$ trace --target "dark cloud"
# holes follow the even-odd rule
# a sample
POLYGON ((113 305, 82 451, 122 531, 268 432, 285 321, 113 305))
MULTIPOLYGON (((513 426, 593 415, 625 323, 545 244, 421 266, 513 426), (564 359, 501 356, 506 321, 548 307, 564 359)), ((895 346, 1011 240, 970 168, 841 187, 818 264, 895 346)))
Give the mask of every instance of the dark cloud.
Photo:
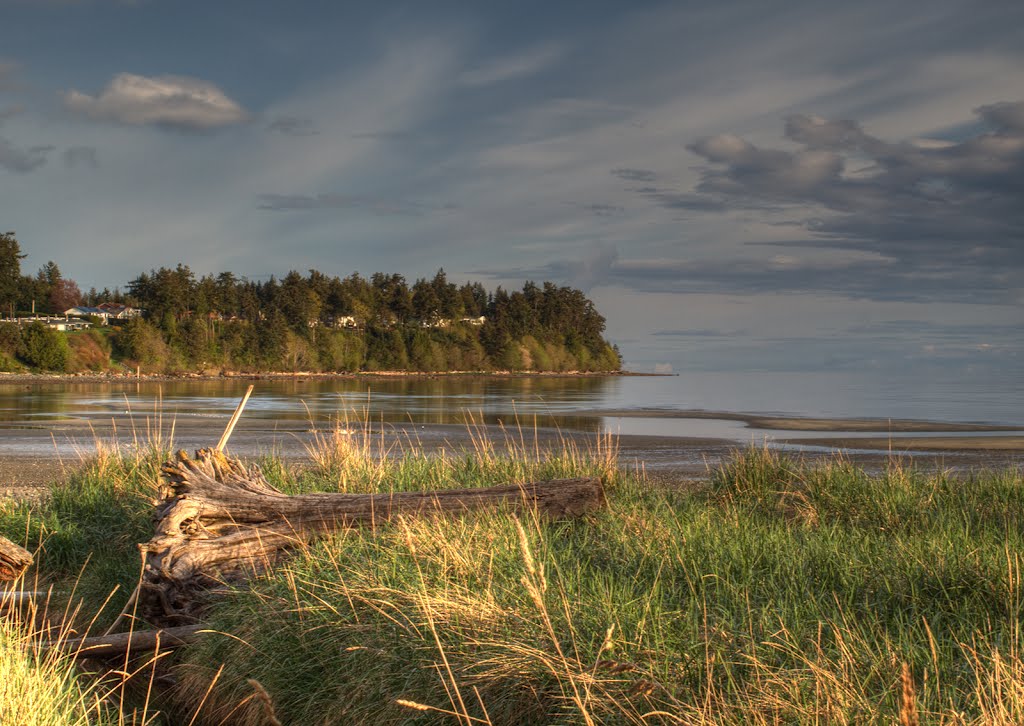
POLYGON ((572 202, 564 202, 568 206, 577 208, 599 217, 613 217, 621 214, 626 210, 622 206, 604 203, 592 203, 584 204, 572 202))
MULTIPOLYGON (((955 141, 938 140, 886 141, 868 134, 856 120, 832 120, 796 114, 785 121, 785 137, 799 147, 793 150, 762 148, 732 134, 719 134, 696 140, 686 148, 706 160, 698 185, 690 191, 647 186, 631 190, 666 209, 688 211, 773 210, 782 222, 807 232, 809 239, 765 243, 789 250, 773 260, 644 261, 618 260, 608 268, 604 282, 665 291, 755 292, 773 290, 807 290, 886 300, 955 300, 963 302, 1006 302, 1020 299, 1024 253, 1024 102, 1000 102, 976 108, 978 119, 989 127, 955 141), (822 250, 833 250, 839 262, 822 263, 822 250)), ((616 175, 630 180, 642 178, 626 170, 615 170, 616 175)), ((570 262, 555 262, 548 266, 551 271, 565 270, 570 262)))
POLYGON ((341 210, 345 209, 366 211, 383 216, 411 216, 452 209, 452 206, 437 207, 400 199, 393 199, 336 194, 301 195, 261 194, 259 198, 258 209, 284 211, 341 210))
POLYGON ((98 167, 97 151, 95 147, 87 146, 76 146, 65 149, 62 155, 63 161, 66 166, 70 168, 78 166, 85 166, 94 169, 98 167))
POLYGON ((25 150, 19 149, 11 144, 7 139, 0 137, 0 168, 17 173, 29 173, 46 163, 48 153, 53 150, 53 146, 36 146, 25 150))
POLYGON ((1013 103, 1004 102, 978 107, 975 111, 978 115, 1003 132, 1015 133, 1019 134, 1024 133, 1024 101, 1013 103))
POLYGON ((657 179, 657 175, 651 170, 631 168, 617 168, 611 170, 611 174, 626 181, 641 182, 653 182, 657 179))
POLYGON ((472 270, 473 274, 502 279, 540 279, 564 282, 586 292, 599 285, 607 284, 614 275, 613 271, 616 267, 619 255, 618 250, 614 245, 599 244, 570 260, 560 260, 541 266, 486 269, 472 270))
MULTIPOLYGON (((1019 294, 1020 283, 1017 274, 998 274, 982 269, 935 268, 911 270, 893 260, 842 256, 836 260, 803 257, 799 252, 759 260, 741 258, 689 260, 659 259, 623 259, 613 247, 599 249, 582 258, 554 261, 538 266, 475 270, 476 274, 501 279, 550 279, 573 284, 586 290, 603 285, 615 285, 634 290, 659 293, 752 294, 787 292, 813 293, 892 302, 920 302, 1003 303, 1019 294)), ((772 243, 787 247, 799 247, 801 241, 789 243, 772 243)))
POLYGON ((314 126, 312 119, 290 116, 283 116, 275 119, 267 125, 267 130, 291 136, 304 137, 309 136, 318 135, 319 133, 314 126))
POLYGON ((683 338, 716 339, 726 339, 748 335, 747 331, 722 330, 706 328, 699 329, 665 330, 656 331, 651 333, 652 336, 683 338))
POLYGON ((692 193, 681 193, 650 187, 633 190, 655 204, 668 210, 687 211, 714 212, 726 211, 730 207, 722 201, 703 195, 692 193))
POLYGON ((975 345, 985 343, 1011 344, 1017 348, 1024 348, 1024 322, 1017 324, 951 324, 933 321, 911 320, 891 320, 847 326, 844 333, 855 336, 866 336, 889 339, 896 341, 912 338, 935 342, 967 344, 975 345))
POLYGON ((408 132, 403 132, 399 131, 389 132, 360 132, 351 134, 352 138, 359 139, 399 140, 410 138, 415 135, 408 132))

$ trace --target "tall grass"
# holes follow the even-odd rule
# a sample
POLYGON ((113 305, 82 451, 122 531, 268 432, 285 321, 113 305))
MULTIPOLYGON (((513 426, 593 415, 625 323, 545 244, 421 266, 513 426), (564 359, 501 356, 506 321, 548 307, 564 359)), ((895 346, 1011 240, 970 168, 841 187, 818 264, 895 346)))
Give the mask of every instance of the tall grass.
MULTIPOLYGON (((586 475, 600 476, 607 487, 608 509, 580 520, 556 523, 509 511, 399 520, 387 526, 335 535, 305 548, 274 572, 224 598, 209 612, 210 635, 177 654, 175 698, 186 723, 198 709, 197 723, 727 723, 865 723, 1010 724, 1024 722, 1021 557, 1024 546, 1024 483, 1020 469, 955 477, 895 460, 882 475, 872 476, 842 459, 816 465, 758 448, 737 453, 700 488, 658 486, 619 469, 615 441, 602 438, 584 447, 567 440, 546 451, 531 432, 509 431, 495 441, 475 427, 469 448, 428 455, 413 438, 394 439, 341 424, 313 436, 309 464, 298 468, 271 457, 261 462, 269 479, 285 491, 405 491, 586 475)), ((157 455, 93 462, 37 510, 0 509, 0 531, 36 533, 46 541, 43 565, 59 577, 95 577, 96 584, 133 586, 139 564, 132 544, 149 538, 145 493, 156 479, 157 455)))
POLYGON ((32 638, 19 631, 10 620, 4 619, 0 621, 0 723, 24 726, 89 726, 93 724, 116 723, 98 697, 98 690, 94 684, 83 683, 71 662, 54 656, 39 656, 32 638))
POLYGON ((168 654, 126 660, 115 673, 85 674, 61 652, 61 645, 71 638, 102 633, 134 588, 139 575, 140 559, 137 544, 151 537, 150 514, 161 463, 169 457, 173 428, 169 437, 159 419, 147 419, 143 438, 136 434, 131 448, 96 439, 92 452, 82 452, 79 465, 66 468, 63 478, 53 483, 42 501, 0 500, 0 533, 34 551, 35 566, 30 571, 31 580, 11 583, 9 591, 29 590, 40 596, 16 607, 10 596, 0 595, 0 724, 25 725, 147 724, 165 723, 160 712, 151 706, 150 699, 155 662, 168 654), (140 681, 141 695, 131 692, 140 681))
POLYGON ((1008 471, 959 479, 895 464, 881 477, 871 477, 842 459, 817 467, 761 449, 738 453, 701 491, 655 488, 640 479, 620 474, 597 447, 534 455, 530 446, 512 447, 509 457, 480 446, 463 456, 429 458, 415 451, 369 463, 364 455, 339 455, 296 478, 302 486, 355 490, 477 485, 537 476, 602 475, 609 489, 609 509, 582 521, 547 523, 506 513, 400 521, 395 526, 337 536, 309 548, 282 570, 222 603, 212 615, 215 627, 236 637, 207 639, 182 663, 182 696, 204 693, 214 663, 225 665, 207 711, 212 724, 232 712, 241 724, 263 711, 247 679, 259 681, 283 723, 434 723, 440 718, 462 723, 888 723, 912 713, 930 723, 1017 723, 1023 720, 1020 559, 1024 505, 1020 472, 1008 471))

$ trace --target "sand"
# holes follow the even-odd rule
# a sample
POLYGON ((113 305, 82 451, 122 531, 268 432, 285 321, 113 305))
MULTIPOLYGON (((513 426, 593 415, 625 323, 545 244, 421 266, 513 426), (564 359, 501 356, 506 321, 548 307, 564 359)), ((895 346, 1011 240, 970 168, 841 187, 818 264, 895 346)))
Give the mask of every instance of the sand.
POLYGON ((841 432, 877 432, 881 433, 974 432, 1024 431, 1024 427, 1020 427, 975 423, 951 423, 905 419, 861 418, 824 418, 785 416, 773 416, 701 410, 647 409, 605 409, 579 412, 575 415, 629 418, 703 419, 735 421, 745 423, 747 428, 763 430, 841 432))

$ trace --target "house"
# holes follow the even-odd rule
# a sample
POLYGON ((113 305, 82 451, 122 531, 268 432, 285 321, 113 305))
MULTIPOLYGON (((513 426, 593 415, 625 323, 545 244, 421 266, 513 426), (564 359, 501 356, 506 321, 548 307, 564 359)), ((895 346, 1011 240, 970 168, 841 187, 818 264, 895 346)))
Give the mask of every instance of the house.
POLYGON ((140 309, 115 303, 102 303, 94 307, 84 306, 78 306, 70 308, 64 312, 64 316, 82 318, 92 316, 100 318, 106 325, 112 320, 125 320, 140 316, 144 312, 140 309))
POLYGON ((75 306, 64 311, 64 315, 67 317, 72 317, 83 318, 93 316, 101 318, 106 323, 108 315, 98 307, 80 306, 75 306))
POLYGON ((85 329, 91 327, 91 324, 86 321, 79 319, 69 319, 65 317, 45 316, 35 315, 16 319, 19 325, 26 325, 37 322, 41 323, 54 330, 65 332, 85 329))
POLYGON ((124 320, 141 316, 143 311, 140 309, 117 303, 104 302, 97 305, 97 308, 107 313, 110 318, 120 320, 124 320))
POLYGON ((359 324, 355 317, 350 315, 336 316, 332 322, 333 327, 338 328, 354 329, 359 327, 359 324))

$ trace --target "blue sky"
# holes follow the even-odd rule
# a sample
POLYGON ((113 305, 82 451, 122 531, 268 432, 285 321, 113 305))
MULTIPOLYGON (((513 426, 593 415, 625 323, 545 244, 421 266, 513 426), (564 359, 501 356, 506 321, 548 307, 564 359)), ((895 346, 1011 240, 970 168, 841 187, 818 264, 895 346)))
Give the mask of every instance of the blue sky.
POLYGON ((716 2, 406 3, 0 0, 0 227, 16 231, 31 273, 51 258, 84 288, 122 285, 144 269, 183 262, 200 274, 228 269, 252 279, 315 267, 328 274, 399 272, 411 281, 444 267, 450 278, 519 287, 525 279, 556 281, 584 288, 609 320, 608 334, 635 369, 768 370, 962 370, 965 375, 1024 370, 1024 2, 716 2))

